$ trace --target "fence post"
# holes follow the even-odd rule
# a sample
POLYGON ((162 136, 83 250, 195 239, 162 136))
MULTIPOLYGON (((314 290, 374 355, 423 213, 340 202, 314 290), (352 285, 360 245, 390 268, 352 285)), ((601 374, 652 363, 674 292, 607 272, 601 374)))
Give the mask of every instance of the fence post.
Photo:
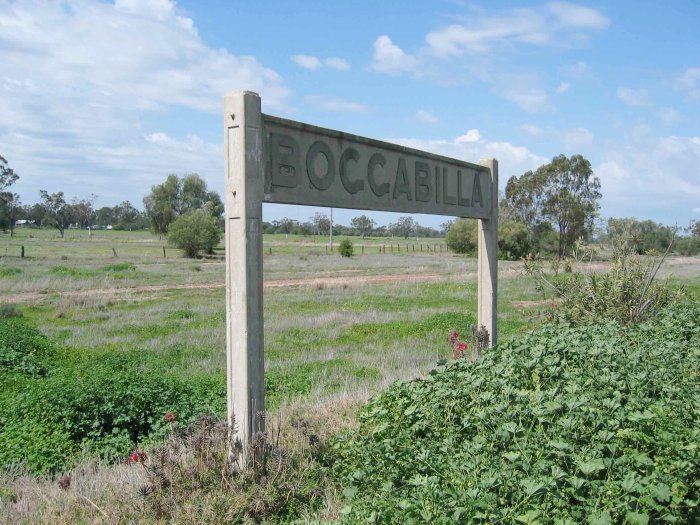
POLYGON ((24 258, 25 256, 25 247, 23 246, 21 246, 21 258, 24 258))
POLYGON ((166 250, 164 245, 163 248, 163 257, 166 258, 166 250))

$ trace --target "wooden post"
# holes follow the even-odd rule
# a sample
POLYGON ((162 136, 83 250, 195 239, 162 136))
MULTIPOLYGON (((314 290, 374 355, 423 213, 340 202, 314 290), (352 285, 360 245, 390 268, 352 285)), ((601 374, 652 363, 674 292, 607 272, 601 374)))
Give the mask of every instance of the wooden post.
POLYGON ((166 258, 166 250, 164 245, 163 248, 163 257, 166 258))
POLYGON ((477 328, 484 326, 489 334, 489 344, 494 347, 497 343, 497 280, 498 258, 498 162, 494 159, 481 159, 478 163, 490 169, 492 213, 490 219, 478 219, 478 260, 477 265, 478 299, 477 328))
POLYGON ((226 307, 227 335, 227 404, 228 420, 234 444, 240 448, 239 465, 244 468, 250 459, 251 444, 257 433, 264 432, 264 374, 262 232, 263 162, 263 128, 260 97, 253 92, 233 92, 226 95, 224 112, 225 172, 226 307))
POLYGON ((25 256, 25 248, 22 244, 21 249, 21 258, 24 258, 25 256))

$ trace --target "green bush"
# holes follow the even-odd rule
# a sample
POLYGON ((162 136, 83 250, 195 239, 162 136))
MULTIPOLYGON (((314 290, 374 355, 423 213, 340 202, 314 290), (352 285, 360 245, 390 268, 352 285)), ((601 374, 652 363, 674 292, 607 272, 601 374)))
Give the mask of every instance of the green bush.
MULTIPOLYGON (((525 261, 525 271, 535 278, 538 289, 545 295, 553 292, 560 302, 547 311, 547 317, 552 321, 561 321, 573 325, 594 324, 603 320, 612 320, 628 325, 641 322, 652 316, 662 308, 683 296, 682 290, 672 288, 667 281, 657 281, 655 277, 665 257, 659 257, 636 255, 629 244, 624 243, 615 247, 613 255, 615 262, 607 273, 598 273, 594 271, 572 272, 570 264, 565 262, 565 274, 559 274, 560 260, 554 261, 553 275, 544 271, 542 261, 536 258, 530 258, 525 261)), ((582 245, 577 242, 576 254, 582 245)))
POLYGON ((477 221, 472 219, 457 219, 447 232, 445 241, 450 250, 456 253, 466 254, 475 252, 477 245, 477 221))
POLYGON ((189 422, 199 413, 223 413, 225 402, 225 379, 223 374, 208 376, 191 376, 186 380, 162 373, 140 352, 111 353, 58 347, 23 319, 0 319, 0 468, 20 463, 33 473, 47 473, 73 465, 81 452, 111 460, 121 459, 138 444, 164 438, 168 426, 162 416, 169 411, 177 412, 181 421, 189 422))
POLYGON ((222 233, 218 225, 217 220, 204 210, 200 209, 182 216, 177 219, 170 225, 167 237, 169 243, 174 246, 183 250, 188 257, 196 257, 199 252, 203 251, 210 254, 221 239, 222 233))
POLYGON ((373 399, 361 411, 359 429, 336 440, 336 478, 345 485, 347 523, 529 523, 533 524, 614 523, 699 523, 700 440, 697 371, 700 366, 700 303, 670 306, 651 322, 626 329, 612 322, 580 328, 551 325, 490 350, 475 364, 461 359, 425 379, 396 384, 373 399))
POLYGON ((29 375, 42 375, 46 373, 46 360, 54 354, 56 350, 55 345, 35 328, 31 326, 22 318, 15 316, 11 317, 3 316, 0 320, 0 373, 7 372, 17 372, 29 375))
POLYGON ((343 257, 352 257, 354 253, 354 249, 353 244, 349 239, 343 239, 340 243, 338 249, 339 254, 343 257))
POLYGON ((528 239, 528 231, 526 226, 522 223, 514 221, 506 221, 499 223, 498 232, 498 238, 499 258, 510 260, 519 260, 527 255, 532 251, 532 247, 528 239))

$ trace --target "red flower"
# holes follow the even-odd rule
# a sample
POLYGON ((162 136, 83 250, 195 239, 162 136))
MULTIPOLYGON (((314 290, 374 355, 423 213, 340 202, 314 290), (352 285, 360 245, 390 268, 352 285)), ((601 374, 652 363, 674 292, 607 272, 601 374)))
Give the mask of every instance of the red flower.
POLYGON ((466 351, 468 348, 468 344, 464 342, 457 342, 455 345, 455 350, 460 351, 466 351))
POLYGON ((459 339, 459 332, 452 330, 449 335, 449 339, 450 343, 454 345, 459 339))
POLYGON ((147 457, 146 453, 142 451, 135 450, 131 453, 130 458, 131 460, 136 463, 146 461, 147 457))
POLYGON ((165 413, 164 418, 166 422, 171 423, 177 421, 177 414, 174 412, 170 411, 165 413))

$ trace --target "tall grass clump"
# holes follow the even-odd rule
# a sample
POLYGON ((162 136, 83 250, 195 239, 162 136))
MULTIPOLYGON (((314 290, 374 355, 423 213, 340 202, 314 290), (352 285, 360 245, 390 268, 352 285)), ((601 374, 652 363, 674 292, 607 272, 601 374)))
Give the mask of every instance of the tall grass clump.
MULTIPOLYGON (((633 244, 627 238, 614 238, 612 245, 613 266, 604 274, 593 271, 572 271, 571 261, 564 261, 564 272, 560 272, 562 264, 559 260, 554 261, 550 272, 546 271, 542 260, 536 257, 525 258, 525 271, 534 278, 538 290, 546 296, 554 295, 558 301, 548 313, 549 320, 563 322, 573 325, 589 325, 605 320, 613 320, 625 325, 633 325, 650 318, 661 309, 682 297, 682 290, 670 288, 667 281, 658 281, 657 274, 668 253, 638 255, 633 244)), ((574 251, 574 259, 581 263, 587 258, 589 263, 594 253, 585 248, 579 240, 574 251)))
POLYGON ((345 488, 347 504, 342 510, 347 523, 458 523, 601 524, 698 523, 700 488, 700 401, 697 388, 697 371, 700 367, 700 302, 668 306, 646 323, 626 328, 612 321, 590 326, 549 325, 488 351, 477 361, 460 360, 423 379, 397 384, 372 399, 361 411, 359 428, 339 438, 334 444, 336 455, 335 475, 345 488))

